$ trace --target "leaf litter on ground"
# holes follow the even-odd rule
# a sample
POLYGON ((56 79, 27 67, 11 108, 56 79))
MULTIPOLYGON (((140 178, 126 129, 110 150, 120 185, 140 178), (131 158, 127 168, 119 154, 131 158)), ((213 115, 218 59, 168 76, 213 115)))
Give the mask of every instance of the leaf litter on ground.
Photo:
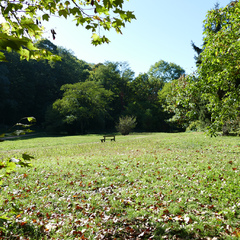
POLYGON ((47 138, 48 144, 41 147, 37 140, 29 147, 30 139, 14 142, 15 149, 2 152, 3 157, 16 157, 28 148, 28 153, 37 159, 32 161, 33 167, 27 170, 21 169, 11 178, 4 180, 4 184, 1 190, 2 200, 1 209, 11 220, 4 222, 5 230, 0 230, 0 237, 15 237, 12 239, 238 239, 240 235, 240 191, 239 186, 240 174, 239 170, 240 154, 239 139, 232 137, 225 137, 209 138, 202 134, 196 133, 166 134, 155 134, 119 136, 116 142, 102 143, 96 142, 96 136, 71 137, 66 137, 66 143, 62 137, 59 144, 57 138, 47 138))

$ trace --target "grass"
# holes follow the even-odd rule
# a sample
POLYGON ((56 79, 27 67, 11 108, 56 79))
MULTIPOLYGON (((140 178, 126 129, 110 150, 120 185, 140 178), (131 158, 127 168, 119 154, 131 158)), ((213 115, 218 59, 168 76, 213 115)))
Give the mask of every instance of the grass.
POLYGON ((6 237, 13 239, 240 239, 240 143, 238 137, 223 137, 211 138, 199 133, 181 133, 173 134, 156 133, 152 134, 135 134, 127 136, 116 136, 116 142, 108 141, 104 143, 99 142, 102 136, 94 135, 63 137, 38 137, 26 139, 9 140, 0 144, 0 158, 20 157, 23 152, 34 156, 33 167, 29 169, 20 169, 14 174, 5 180, 1 189, 2 203, 1 209, 3 213, 7 213, 11 220, 5 225, 6 231, 0 232, 0 239, 6 237), (11 211, 14 207, 18 212, 11 211))

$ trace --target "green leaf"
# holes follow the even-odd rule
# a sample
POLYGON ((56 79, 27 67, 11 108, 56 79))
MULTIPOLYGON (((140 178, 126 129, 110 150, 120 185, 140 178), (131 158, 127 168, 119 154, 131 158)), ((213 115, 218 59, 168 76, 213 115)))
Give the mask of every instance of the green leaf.
POLYGON ((93 41, 97 41, 95 42, 100 41, 100 38, 98 34, 94 33, 92 36, 93 41))
POLYGON ((68 13, 65 9, 62 9, 61 11, 60 9, 58 13, 60 17, 63 16, 67 19, 68 13))
POLYGON ((6 173, 10 173, 13 172, 16 167, 16 164, 14 162, 10 162, 10 160, 7 164, 6 173))
POLYGON ((10 24, 8 22, 5 22, 1 23, 2 30, 3 29, 6 31, 10 30, 10 24))
POLYGON ((7 62, 6 58, 4 54, 5 53, 0 52, 0 62, 7 62))
POLYGON ((69 6, 70 4, 69 0, 68 2, 67 0, 65 3, 66 6, 69 6))
POLYGON ((131 22, 132 19, 136 19, 136 18, 132 11, 127 11, 127 16, 126 20, 129 22, 131 22))
POLYGON ((30 59, 30 55, 29 50, 25 49, 21 48, 23 49, 19 49, 21 50, 19 51, 21 55, 20 58, 23 59, 29 60, 30 59))
MULTIPOLYGON (((130 21, 135 17, 132 12, 124 11, 122 9, 124 0, 102 0, 100 5, 100 0, 95 0, 73 1, 68 0, 60 1, 61 0, 32 1, 29 5, 22 0, 18 1, 5 1, 4 7, 2 9, 2 17, 6 20, 1 24, 0 39, 0 50, 15 51, 21 55, 21 59, 34 59, 38 60, 43 59, 47 59, 51 60, 51 56, 42 54, 34 46, 34 41, 41 38, 43 32, 39 24, 40 19, 47 21, 49 21, 50 17, 57 14, 58 16, 66 18, 71 15, 74 16, 77 22, 76 26, 86 24, 85 28, 95 33, 98 26, 106 30, 113 28, 118 32, 121 32, 120 28, 126 26, 123 22, 130 21), (89 13, 84 7, 89 4, 95 7, 95 13, 89 13), (98 16, 102 14, 106 15, 104 20, 98 16), (112 25, 109 15, 111 15, 111 19, 115 19, 112 25), (16 20, 14 16, 20 17, 16 20), (43 13, 38 17, 39 12, 43 13), (27 30, 27 38, 25 35, 27 30)), ((105 39, 98 37, 95 34, 92 38, 92 42, 95 46, 104 42, 108 42, 107 38, 105 39)), ((0 61, 6 61, 4 54, 0 52, 0 61)), ((55 61, 58 58, 53 57, 55 61)))
MULTIPOLYGON (((1 215, 0 218, 0 224, 4 222, 8 222, 6 221, 10 219, 6 216, 9 214, 3 214, 5 215, 1 215)), ((1 185, 1 181, 0 183, 1 185)), ((0 177, 1 177, 1 176, 0 175, 0 177)))
POLYGON ((72 15, 81 14, 80 10, 76 7, 70 9, 69 10, 72 15))
POLYGON ((48 14, 44 14, 42 17, 42 19, 48 21, 50 17, 48 14))
POLYGON ((101 15, 102 14, 109 15, 109 13, 108 9, 96 3, 95 6, 96 4, 96 12, 100 14, 101 15))
POLYGON ((36 118, 32 117, 27 117, 27 120, 30 122, 36 122, 36 118))

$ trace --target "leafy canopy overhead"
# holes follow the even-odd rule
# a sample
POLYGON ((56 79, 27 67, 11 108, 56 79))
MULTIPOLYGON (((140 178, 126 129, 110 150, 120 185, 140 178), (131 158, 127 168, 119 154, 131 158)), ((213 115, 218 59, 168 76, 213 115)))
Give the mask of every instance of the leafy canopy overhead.
MULTIPOLYGON (((108 30, 115 29, 117 33, 122 33, 121 28, 125 27, 125 23, 135 19, 133 12, 123 10, 123 6, 124 0, 66 0, 17 0, 13 1, 3 0, 0 3, 0 11, 4 21, 0 25, 0 51, 2 50, 7 51, 14 50, 20 53, 23 59, 36 58, 34 59, 49 58, 49 53, 45 50, 40 50, 34 46, 34 41, 41 39, 44 29, 42 25, 42 21, 47 21, 54 16, 67 18, 72 17, 75 21, 77 26, 81 25, 93 32, 92 39, 92 45, 98 45, 104 43, 109 43, 109 39, 105 36, 100 36, 95 32, 100 32, 100 29, 108 30)), ((4 61, 6 60, 3 52, 0 52, 0 61, 4 61)), ((55 39, 56 32, 53 28, 51 31, 53 39, 55 39)))

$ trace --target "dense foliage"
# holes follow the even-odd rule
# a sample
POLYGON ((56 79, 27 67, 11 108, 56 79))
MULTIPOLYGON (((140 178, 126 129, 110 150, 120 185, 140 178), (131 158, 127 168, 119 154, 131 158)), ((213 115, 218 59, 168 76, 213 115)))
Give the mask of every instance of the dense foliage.
POLYGON ((73 134, 77 132, 84 134, 87 128, 90 124, 97 123, 103 123, 106 115, 113 93, 109 90, 104 89, 99 83, 92 81, 86 81, 73 84, 67 84, 62 86, 61 89, 64 93, 62 98, 57 100, 53 103, 52 108, 47 116, 47 120, 49 124, 49 127, 52 126, 52 130, 59 131, 63 131, 66 129, 69 134, 73 134))
POLYGON ((205 24, 204 38, 206 43, 204 47, 204 50, 201 55, 202 59, 202 63, 199 68, 199 84, 203 99, 208 101, 207 106, 208 111, 211 112, 211 131, 214 132, 218 130, 226 124, 236 120, 239 116, 240 98, 240 61, 239 63, 240 55, 240 34, 239 30, 240 18, 240 1, 236 1, 222 9, 211 11, 208 14, 205 24), (216 33, 210 29, 212 25, 218 26, 217 25, 221 24, 221 29, 216 33))
POLYGON ((169 63, 163 60, 160 60, 150 67, 150 68, 148 72, 150 79, 151 80, 157 79, 163 83, 163 84, 167 82, 171 81, 178 78, 185 73, 185 70, 180 66, 174 63, 169 63))
MULTIPOLYGON (((185 71, 179 65, 161 60, 152 65, 148 72, 135 77, 133 72, 126 62, 108 62, 96 64, 90 64, 76 58, 71 51, 56 46, 48 40, 43 40, 36 42, 35 46, 42 51, 50 52, 62 60, 55 62, 42 59, 38 61, 32 59, 19 61, 19 56, 23 56, 23 54, 2 51, 8 62, 0 64, 0 111, 4 113, 0 115, 0 126, 10 125, 23 116, 35 116, 43 128, 56 132, 81 133, 89 132, 114 131, 120 116, 134 116, 137 120, 136 130, 143 131, 173 131, 179 128, 194 130, 200 130, 207 129, 212 136, 221 130, 225 135, 232 131, 239 132, 240 88, 240 68, 239 60, 240 34, 238 28, 239 24, 240 2, 234 0, 224 8, 216 7, 208 12, 204 25, 204 43, 202 49, 192 43, 193 48, 197 53, 197 72, 189 75, 184 75, 185 71)), ((89 4, 96 8, 95 14, 100 14, 107 6, 108 12, 112 7, 117 11, 113 13, 119 14, 123 22, 134 18, 131 12, 119 12, 118 8, 122 8, 123 1, 115 1, 108 5, 108 1, 103 1, 101 8, 98 1, 88 1, 84 7, 89 4)), ((88 29, 96 30, 94 21, 101 21, 92 15, 88 20, 84 19, 83 24, 87 22, 88 29)), ((61 8, 60 15, 65 17, 64 10, 61 6, 61 1, 56 1, 57 6, 61 8)), ((1 9, 8 13, 8 8, 2 8, 1 9)), ((117 31, 119 26, 113 24, 117 31)), ((44 20, 49 18, 44 14, 44 20)), ((5 25, 0 25, 3 30, 5 25)), ((103 23, 102 28, 107 27, 103 23)), ((14 8, 13 12, 19 10, 14 8)))
POLYGON ((0 69, 2 69, 0 76, 0 85, 4 88, 1 88, 3 94, 1 95, 0 110, 3 114, 0 114, 0 124, 7 125, 13 125, 16 121, 24 116, 34 116, 38 121, 38 123, 43 123, 45 114, 47 107, 53 103, 57 99, 61 97, 61 93, 60 89, 62 85, 69 83, 75 83, 79 81, 85 81, 89 75, 88 70, 91 67, 86 62, 79 60, 70 52, 62 48, 58 48, 49 41, 45 40, 42 44, 47 48, 56 49, 54 50, 63 60, 50 64, 44 60, 38 61, 32 60, 28 61, 24 60, 20 61, 18 53, 6 53, 7 63, 0 63, 0 69))
POLYGON ((208 12, 207 17, 204 23, 204 45, 203 49, 194 49, 199 50, 198 67, 196 74, 181 79, 173 84, 172 92, 169 96, 167 109, 171 111, 176 115, 171 119, 182 124, 188 124, 194 121, 198 121, 205 122, 209 132, 212 136, 218 131, 222 130, 223 134, 227 134, 231 131, 239 131, 240 89, 240 40, 240 34, 239 30, 240 18, 240 5, 239 1, 233 1, 224 8, 216 8, 208 12))
POLYGON ((150 68, 149 72, 135 77, 134 73, 126 62, 108 62, 96 64, 90 64, 82 60, 77 59, 71 51, 55 45, 50 40, 42 40, 37 43, 38 47, 52 52, 61 57, 61 61, 56 62, 45 60, 41 60, 37 61, 33 59, 19 61, 19 53, 5 53, 8 61, 0 63, 0 78, 1 92, 0 111, 4 114, 0 114, 0 126, 3 128, 11 125, 23 116, 34 116, 38 120, 37 126, 54 133, 79 133, 109 131, 114 131, 120 116, 133 116, 137 118, 137 123, 136 130, 141 131, 169 131, 173 128, 165 121, 168 117, 158 99, 158 93, 163 87, 166 82, 178 77, 185 71, 176 64, 168 63, 164 61, 160 61, 150 68), (168 80, 161 76, 154 75, 153 71, 168 77, 168 80), (178 72, 173 76, 171 72, 178 72), (166 66, 172 66, 167 69, 166 66))

